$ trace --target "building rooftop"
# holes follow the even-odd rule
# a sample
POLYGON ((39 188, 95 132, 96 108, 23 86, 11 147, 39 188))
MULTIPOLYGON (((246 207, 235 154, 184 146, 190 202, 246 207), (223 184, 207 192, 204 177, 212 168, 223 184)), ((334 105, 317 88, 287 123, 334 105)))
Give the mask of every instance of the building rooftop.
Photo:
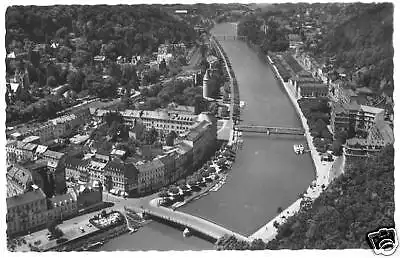
POLYGON ((38 136, 30 136, 26 137, 26 138, 22 140, 22 142, 29 143, 36 141, 39 141, 40 139, 40 137, 38 136))
POLYGON ((302 88, 324 88, 328 89, 328 85, 327 84, 319 83, 302 83, 304 84, 299 84, 299 87, 302 88))
POLYGON ((8 209, 20 206, 31 203, 37 201, 43 200, 47 199, 43 191, 39 188, 38 189, 24 193, 24 194, 14 196, 6 199, 7 206, 7 210, 8 209))
POLYGON ((384 112, 384 109, 373 107, 372 106, 360 105, 361 110, 365 112, 365 113, 378 114, 384 112))
POLYGON ((184 138, 187 140, 192 141, 196 141, 200 136, 203 132, 207 130, 207 128, 210 124, 208 121, 204 120, 203 120, 191 128, 189 130, 185 135, 184 138))
POLYGON ((64 153, 57 152, 49 150, 46 150, 43 155, 46 157, 47 157, 59 160, 60 159, 64 156, 64 153))
POLYGON ((22 148, 23 150, 32 151, 38 146, 37 144, 29 143, 25 144, 22 148))
POLYGON ((28 185, 29 182, 33 182, 33 180, 31 172, 27 169, 19 165, 15 164, 8 169, 7 170, 6 174, 8 179, 12 179, 13 181, 18 182, 19 185, 24 186, 28 185))
POLYGON ((140 161, 135 164, 135 165, 139 172, 139 173, 148 171, 160 168, 161 168, 165 165, 158 159, 154 159, 151 161, 146 162, 140 161))
POLYGON ((50 197, 50 202, 51 202, 53 207, 58 207, 64 205, 62 204, 67 204, 73 201, 74 201, 74 197, 69 193, 68 193, 61 195, 57 195, 51 198, 50 197))

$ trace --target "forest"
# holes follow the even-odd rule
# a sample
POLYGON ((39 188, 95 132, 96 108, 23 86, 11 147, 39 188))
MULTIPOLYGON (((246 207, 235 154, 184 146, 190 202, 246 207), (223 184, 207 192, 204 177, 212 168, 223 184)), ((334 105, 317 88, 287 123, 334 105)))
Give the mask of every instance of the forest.
POLYGON ((56 112, 74 104, 73 101, 67 100, 60 96, 51 96, 50 91, 61 85, 68 84, 69 89, 77 93, 78 97, 90 94, 101 98, 115 96, 117 87, 133 88, 138 89, 139 80, 136 75, 137 67, 129 66, 120 66, 115 63, 118 56, 130 58, 134 56, 142 56, 143 62, 155 52, 160 44, 183 42, 189 48, 197 37, 193 28, 183 21, 179 20, 160 6, 154 5, 117 5, 113 6, 99 5, 94 6, 62 5, 54 6, 10 6, 6 12, 6 47, 7 53, 26 54, 22 61, 7 60, 6 65, 7 76, 12 77, 16 71, 22 71, 26 70, 29 76, 29 82, 19 94, 17 100, 6 97, 7 107, 7 122, 25 122, 34 119, 45 120, 54 116, 56 112), (100 65, 93 62, 94 56, 103 55, 107 60, 100 65), (49 46, 55 41, 59 46, 55 48, 49 46))
POLYGON ((336 65, 350 70, 357 75, 354 79, 357 84, 361 87, 366 86, 376 91, 384 90, 391 95, 393 90, 393 55, 394 51, 393 46, 393 4, 382 4, 370 5, 368 9, 364 7, 362 12, 358 12, 351 18, 342 23, 337 24, 323 39, 317 47, 315 54, 322 57, 336 56, 336 65), (356 74, 362 68, 364 72, 356 74))
POLYGON ((252 15, 246 16, 239 22, 238 29, 238 35, 242 36, 246 36, 249 41, 253 44, 260 46, 263 52, 266 54, 270 51, 275 52, 279 52, 287 50, 289 46, 289 42, 288 38, 287 33, 284 29, 279 27, 277 23, 270 18, 270 13, 265 13, 267 14, 263 14, 263 18, 261 18, 257 15, 252 15), (262 29, 264 22, 267 27, 264 34, 264 32, 262 29))

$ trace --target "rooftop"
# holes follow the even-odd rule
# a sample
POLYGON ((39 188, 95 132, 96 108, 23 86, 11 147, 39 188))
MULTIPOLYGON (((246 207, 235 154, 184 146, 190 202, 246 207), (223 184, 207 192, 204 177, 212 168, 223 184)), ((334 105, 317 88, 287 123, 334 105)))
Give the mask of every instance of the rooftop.
POLYGON ((185 139, 191 141, 196 141, 201 134, 206 130, 210 123, 208 121, 204 120, 200 122, 193 127, 189 129, 189 130, 185 135, 185 139))
POLYGON ((57 152, 49 150, 46 150, 43 155, 47 157, 49 157, 55 159, 61 159, 64 155, 64 153, 57 152))
POLYGON ((38 189, 24 193, 24 194, 14 196, 6 199, 7 206, 7 210, 8 209, 31 203, 36 201, 45 200, 46 198, 45 194, 43 192, 39 187, 38 189))

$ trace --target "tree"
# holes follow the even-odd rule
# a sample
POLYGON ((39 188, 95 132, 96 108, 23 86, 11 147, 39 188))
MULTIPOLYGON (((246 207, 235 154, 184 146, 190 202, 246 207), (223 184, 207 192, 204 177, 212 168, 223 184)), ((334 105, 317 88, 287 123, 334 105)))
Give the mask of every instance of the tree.
POLYGON ((170 131, 172 132, 169 132, 166 138, 166 145, 168 146, 172 146, 174 145, 174 141, 177 136, 176 132, 174 131, 170 131))
POLYGON ((85 78, 85 76, 82 71, 79 70, 76 72, 71 71, 68 73, 67 80, 71 88, 71 90, 73 90, 77 92, 79 92, 82 90, 82 86, 85 78))
POLYGON ((54 76, 49 76, 47 79, 47 85, 53 88, 54 87, 57 85, 57 82, 54 76))
POLYGON ((157 140, 158 136, 158 132, 153 126, 150 130, 145 132, 145 136, 144 136, 146 143, 151 145, 152 144, 157 140))

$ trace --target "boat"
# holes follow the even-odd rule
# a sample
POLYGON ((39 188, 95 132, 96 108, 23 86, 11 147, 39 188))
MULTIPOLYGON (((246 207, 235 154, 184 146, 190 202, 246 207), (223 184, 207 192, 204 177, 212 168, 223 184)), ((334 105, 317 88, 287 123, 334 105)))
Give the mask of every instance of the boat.
POLYGON ((304 152, 304 147, 301 143, 299 146, 299 154, 303 154, 304 152))
POLYGON ((293 145, 294 152, 297 154, 299 154, 300 150, 299 145, 293 145))
POLYGON ((129 231, 131 232, 128 233, 132 234, 137 232, 138 230, 139 229, 135 228, 129 231))
POLYGON ((88 250, 92 250, 100 247, 105 244, 103 243, 105 242, 100 241, 99 242, 93 243, 88 245, 86 249, 88 250))
POLYGON ((190 234, 190 230, 188 228, 184 228, 186 229, 183 231, 183 237, 188 237, 190 234))

